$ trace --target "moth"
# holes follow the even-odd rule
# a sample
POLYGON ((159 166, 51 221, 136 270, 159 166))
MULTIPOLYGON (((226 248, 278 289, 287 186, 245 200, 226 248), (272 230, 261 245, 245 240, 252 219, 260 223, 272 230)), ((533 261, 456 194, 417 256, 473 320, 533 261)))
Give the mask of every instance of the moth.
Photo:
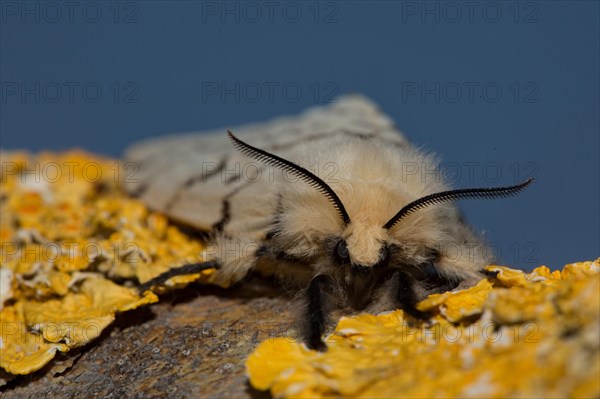
POLYGON ((299 302, 297 324, 301 339, 310 349, 327 350, 323 337, 331 325, 333 312, 341 310, 376 312, 400 308, 413 317, 427 317, 416 309, 416 303, 431 293, 470 286, 484 277, 486 244, 463 220, 453 201, 462 199, 507 197, 517 194, 531 183, 531 179, 511 187, 449 189, 434 157, 414 148, 370 100, 357 96, 348 96, 329 106, 311 109, 300 116, 234 129, 236 133, 190 134, 157 139, 135 145, 126 157, 140 167, 135 180, 126 184, 130 193, 139 197, 151 208, 164 212, 173 219, 208 233, 208 246, 202 262, 175 268, 143 284, 139 290, 150 289, 174 276, 215 268, 214 283, 225 286, 238 282, 252 271, 274 276, 284 284, 298 289, 299 302))

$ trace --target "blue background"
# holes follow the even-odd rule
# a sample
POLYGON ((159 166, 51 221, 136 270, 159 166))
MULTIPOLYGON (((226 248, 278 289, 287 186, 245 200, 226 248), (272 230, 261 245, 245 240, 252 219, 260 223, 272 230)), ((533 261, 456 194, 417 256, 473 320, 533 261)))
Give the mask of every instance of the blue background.
POLYGON ((214 128, 264 120, 330 101, 334 95, 359 91, 376 101, 414 143, 438 153, 452 172, 454 187, 509 185, 533 175, 538 182, 516 199, 460 203, 469 221, 492 242, 500 262, 529 269, 542 263, 557 269, 567 262, 594 259, 600 255, 599 228, 599 3, 595 1, 481 2, 340 1, 330 2, 203 2, 195 1, 73 2, 1 1, 1 144, 2 149, 57 150, 79 147, 98 153, 119 156, 127 145, 139 139, 172 132, 214 128))

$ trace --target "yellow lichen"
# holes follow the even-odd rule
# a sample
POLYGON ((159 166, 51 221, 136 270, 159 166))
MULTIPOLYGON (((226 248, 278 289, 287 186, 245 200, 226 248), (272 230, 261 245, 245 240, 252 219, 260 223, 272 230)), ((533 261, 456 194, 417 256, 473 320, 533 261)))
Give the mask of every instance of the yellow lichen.
POLYGON ((437 294, 431 295, 417 306, 418 309, 424 311, 438 310, 449 322, 457 322, 466 317, 477 315, 482 313, 485 302, 489 293, 492 289, 492 284, 487 280, 482 280, 476 285, 468 289, 456 292, 447 292, 443 294, 437 294))
MULTIPOLYGON (((34 157, 24 153, 2 153, 3 168, 0 211, 0 333, 0 367, 11 374, 27 374, 44 367, 59 351, 64 352, 92 341, 115 319, 115 315, 158 300, 149 290, 142 297, 136 292, 135 285, 146 281, 176 265, 201 260, 202 248, 201 243, 190 239, 168 223, 164 215, 149 211, 142 203, 125 195, 118 186, 123 166, 116 162, 75 151, 60 155, 47 153, 34 157)), ((209 280, 212 270, 198 274, 178 277, 166 283, 177 287, 198 279, 209 280)))
POLYGON ((140 298, 134 289, 122 287, 106 279, 90 277, 83 282, 78 292, 67 295, 60 299, 53 299, 40 302, 32 301, 27 301, 22 304, 25 323, 36 331, 40 331, 47 342, 64 342, 71 347, 81 346, 98 337, 103 329, 113 321, 117 311, 125 311, 133 309, 141 305, 155 302, 159 299, 150 292, 146 292, 145 296, 140 298))
POLYGON ((419 323, 409 318, 400 310, 375 316, 366 314, 341 319, 332 335, 327 339, 328 351, 323 354, 307 350, 304 345, 282 337, 263 342, 249 357, 246 364, 251 384, 257 389, 270 391, 274 397, 498 397, 599 397, 600 391, 600 260, 567 265, 562 272, 551 272, 545 267, 538 268, 529 274, 503 267, 491 266, 487 270, 499 272, 497 277, 483 280, 476 286, 466 290, 431 296, 418 305, 419 309, 431 312, 434 316, 429 323, 419 323))

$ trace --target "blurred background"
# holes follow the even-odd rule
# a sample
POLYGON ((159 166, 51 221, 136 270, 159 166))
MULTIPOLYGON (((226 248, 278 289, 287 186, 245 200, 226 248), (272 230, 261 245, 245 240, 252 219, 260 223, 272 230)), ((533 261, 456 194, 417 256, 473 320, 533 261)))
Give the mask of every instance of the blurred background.
POLYGON ((362 93, 378 103, 412 142, 440 155, 454 187, 496 186, 513 184, 533 175, 538 182, 517 198, 500 201, 469 201, 460 204, 468 220, 486 236, 497 262, 529 270, 543 263, 555 269, 569 262, 595 259, 600 255, 599 174, 599 50, 600 44, 599 3, 594 1, 362 1, 73 1, 69 2, 1 1, 0 76, 1 85, 0 144, 3 150, 24 149, 31 151, 79 149, 118 158, 127 146, 138 140, 172 132, 204 130, 267 120, 278 115, 298 113, 308 107, 329 103, 343 93, 362 93))

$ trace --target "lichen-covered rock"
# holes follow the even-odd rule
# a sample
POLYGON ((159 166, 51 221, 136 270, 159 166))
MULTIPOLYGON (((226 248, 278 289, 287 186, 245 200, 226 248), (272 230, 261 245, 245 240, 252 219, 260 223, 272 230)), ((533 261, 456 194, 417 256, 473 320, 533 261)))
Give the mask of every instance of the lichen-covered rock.
MULTIPOLYGON (((10 374, 28 374, 41 368, 53 359, 56 354, 92 342, 115 319, 115 315, 158 300, 157 296, 149 291, 140 297, 134 286, 184 262, 198 260, 203 247, 198 241, 190 239, 169 223, 163 215, 149 212, 144 205, 122 193, 115 174, 119 172, 119 163, 80 152, 72 152, 63 155, 45 154, 35 157, 22 153, 2 153, 3 170, 0 209, 0 367, 10 374)), ((211 275, 211 270, 200 275, 182 276, 170 283, 181 285, 211 275)))
POLYGON ((416 324, 407 320, 401 310, 375 316, 366 314, 341 319, 334 333, 327 340, 328 352, 322 353, 307 350, 302 344, 283 338, 263 342, 248 358, 247 371, 252 385, 259 390, 270 390, 274 397, 499 397, 600 397, 600 258, 594 262, 583 262, 566 265, 562 272, 551 272, 543 266, 528 274, 501 266, 488 266, 486 270, 498 272, 497 277, 483 280, 477 285, 466 290, 431 296, 420 303, 418 308, 435 314, 430 322, 416 324))
MULTIPOLYGON (((423 323, 405 317, 401 310, 375 315, 366 314, 342 318, 327 342, 329 350, 325 353, 313 352, 285 334, 291 318, 286 295, 268 299, 262 287, 257 297, 235 294, 240 287, 219 291, 221 296, 199 296, 189 303, 158 305, 156 320, 133 322, 123 330, 116 328, 98 340, 119 314, 158 301, 158 297, 149 291, 140 296, 134 287, 173 267, 201 259, 202 243, 182 233, 164 217, 125 195, 118 187, 119 163, 80 152, 45 154, 35 157, 22 153, 1 153, 5 166, 0 193, 0 387, 18 375, 39 374, 43 367, 43 379, 20 377, 26 386, 12 387, 15 397, 84 393, 90 395, 111 394, 182 397, 257 394, 245 386, 243 360, 256 345, 246 362, 246 372, 255 390, 267 390, 275 397, 363 396, 367 397, 600 397, 600 260, 566 265, 561 272, 542 266, 529 273, 500 266, 488 266, 492 276, 465 290, 430 296, 417 306, 433 315, 429 322, 423 323), (62 167, 60 176, 36 176, 58 165, 62 167)), ((173 290, 196 280, 209 284, 212 270, 174 278, 164 284, 173 290)), ((204 293, 219 289, 204 286, 204 293)))

